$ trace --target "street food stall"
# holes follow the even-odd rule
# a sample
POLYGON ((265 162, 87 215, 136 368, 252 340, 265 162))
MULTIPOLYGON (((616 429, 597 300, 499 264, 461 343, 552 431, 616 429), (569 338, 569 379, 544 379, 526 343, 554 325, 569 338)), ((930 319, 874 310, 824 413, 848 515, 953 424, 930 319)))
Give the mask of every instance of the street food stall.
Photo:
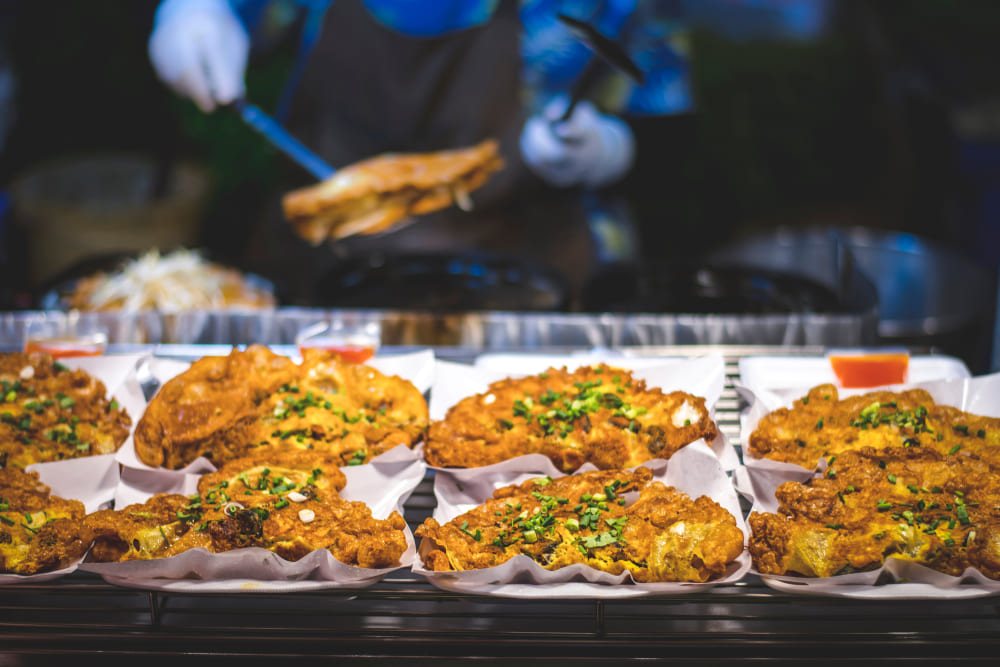
MULTIPOLYGON (((996 274, 944 242, 947 198, 920 181, 945 172, 920 149, 934 125, 891 69, 876 13, 838 9, 861 26, 892 95, 869 105, 873 69, 854 43, 827 38, 828 3, 737 3, 725 22, 705 3, 683 3, 691 16, 672 16, 676 3, 602 3, 590 20, 551 11, 550 3, 464 3, 464 11, 399 11, 382 2, 303 3, 246 18, 257 2, 149 3, 141 37, 143 76, 189 100, 121 145, 154 144, 139 152, 98 150, 43 161, 31 121, 54 103, 23 116, 0 172, 0 505, 0 667, 81 658, 114 665, 338 660, 349 664, 584 663, 994 663, 1000 644, 1000 419, 996 274), (282 77, 253 60, 277 55, 282 77)), ((79 112, 92 124, 124 124, 144 115, 136 106, 121 114, 79 112)), ((18 20, 49 26, 25 6, 18 20)), ((0 21, 0 78, 8 42, 0 21)))

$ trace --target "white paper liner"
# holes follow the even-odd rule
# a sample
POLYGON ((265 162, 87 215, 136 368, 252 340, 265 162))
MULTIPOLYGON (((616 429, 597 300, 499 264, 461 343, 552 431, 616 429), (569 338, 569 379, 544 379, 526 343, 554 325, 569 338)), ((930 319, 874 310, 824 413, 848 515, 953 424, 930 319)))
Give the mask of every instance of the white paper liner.
MULTIPOLYGON (((580 366, 602 362, 633 372, 633 376, 646 382, 648 387, 657 387, 666 392, 678 390, 705 398, 710 418, 715 419, 716 405, 723 391, 725 380, 725 365, 723 357, 711 355, 693 358, 646 358, 594 353, 580 356, 521 355, 498 355, 491 358, 482 366, 438 360, 435 365, 434 381, 431 388, 429 409, 432 421, 444 419, 449 409, 466 397, 487 391, 491 383, 511 377, 522 377, 542 372, 549 368, 566 366, 570 371, 580 366), (492 367, 502 362, 520 371, 516 373, 492 367)), ((710 446, 720 460, 725 471, 732 471, 739 467, 739 457, 720 429, 710 446)), ((423 454, 422 444, 417 450, 423 454)), ((452 473, 456 469, 445 469, 452 473)))
MULTIPOLYGON (((838 387, 838 394, 842 397, 875 391, 879 387, 863 388, 842 388, 826 356, 746 356, 738 360, 740 384, 756 394, 760 398, 770 403, 776 401, 780 405, 806 394, 809 389, 820 384, 833 384, 838 387)), ((935 381, 966 378, 972 375, 961 359, 943 355, 921 355, 909 357, 906 382, 899 386, 903 386, 935 381)), ((885 385, 890 389, 894 385, 885 385)))
POLYGON ((76 561, 65 568, 31 575, 7 574, 0 574, 0 585, 32 584, 55 580, 70 574, 78 569, 80 561, 76 561))
MULTIPOLYGON (((824 578, 810 578, 794 576, 760 575, 767 585, 783 591, 805 594, 878 599, 979 597, 1000 594, 1000 582, 988 578, 971 568, 958 577, 943 574, 922 565, 890 558, 881 568, 872 571, 824 578)), ((988 375, 893 386, 893 390, 919 387, 927 390, 938 404, 951 405, 969 413, 1000 418, 1000 373, 988 375)), ((735 471, 734 482, 738 491, 753 499, 752 512, 776 512, 779 506, 774 492, 780 484, 789 481, 805 482, 816 474, 798 465, 754 457, 744 450, 745 469, 735 471)), ((743 388, 741 392, 751 404, 741 420, 741 441, 746 443, 762 416, 779 407, 790 407, 793 400, 806 394, 802 389, 767 393, 763 398, 743 388)), ((827 467, 824 459, 816 469, 820 473, 827 467)))
POLYGON ((629 370, 659 366, 670 365, 690 359, 690 357, 661 357, 634 355, 626 355, 616 350, 597 348, 577 351, 569 354, 557 355, 541 353, 488 353, 477 356, 474 362, 475 367, 502 372, 506 375, 529 375, 541 372, 550 367, 559 368, 564 366, 573 369, 586 364, 605 363, 629 370))
MULTIPOLYGON (((395 375, 408 380, 424 395, 429 390, 434 376, 435 358, 432 350, 422 350, 406 354, 375 356, 366 364, 387 375, 395 375)), ((206 457, 199 457, 181 469, 174 471, 149 466, 141 461, 136 453, 134 439, 130 436, 118 452, 117 459, 124 467, 141 470, 158 470, 166 473, 201 474, 215 471, 216 467, 206 457)), ((160 386, 191 366, 190 362, 156 357, 150 359, 147 368, 152 377, 158 381, 160 386)), ((389 463, 420 460, 420 455, 415 451, 405 447, 398 447, 372 459, 389 463)), ((299 362, 301 358, 290 356, 293 361, 299 362)))
MULTIPOLYGON (((79 569, 97 574, 110 583, 144 589, 198 592, 286 592, 336 588, 362 588, 374 584, 393 571, 410 566, 415 558, 415 543, 408 526, 405 531, 408 546, 396 567, 375 569, 362 568, 341 563, 327 550, 317 550, 296 562, 287 561, 266 549, 254 547, 215 554, 203 549, 194 549, 170 558, 114 563, 82 563, 79 569)), ((341 494, 345 499, 364 502, 370 507, 375 518, 384 519, 393 511, 402 512, 403 504, 425 475, 426 468, 420 460, 406 463, 358 465, 342 469, 347 479, 347 485, 341 494)), ((160 484, 162 493, 194 494, 199 476, 175 473, 164 475, 158 471, 126 470, 122 473, 124 490, 120 492, 121 506, 149 499, 133 487, 137 478, 145 478, 139 484, 147 487, 154 481, 160 484)))
POLYGON ((869 572, 840 575, 834 577, 809 579, 802 577, 779 575, 759 575, 767 585, 777 590, 796 594, 865 599, 960 599, 990 596, 1000 594, 1000 582, 987 578, 975 569, 969 568, 960 576, 951 576, 938 572, 919 564, 890 557, 880 569, 869 572))
MULTIPOLYGON (((546 570, 526 556, 520 555, 497 567, 459 572, 436 572, 426 569, 418 553, 413 566, 413 572, 426 577, 435 585, 443 589, 464 593, 522 598, 614 598, 666 594, 684 594, 738 581, 750 568, 749 554, 744 551, 730 566, 724 577, 707 582, 636 583, 628 572, 618 576, 578 564, 552 571, 546 570)), ((654 478, 695 498, 705 494, 731 512, 744 535, 748 534, 737 496, 715 454, 701 441, 681 449, 654 478)), ((514 460, 474 471, 463 471, 457 476, 442 472, 435 474, 435 493, 438 503, 433 516, 441 525, 484 502, 497 488, 522 482, 539 474, 535 472, 525 473, 522 460, 514 460)), ((553 469, 547 474, 561 478, 562 473, 553 469)), ((595 470, 588 463, 580 471, 595 470)))
POLYGON ((27 466, 26 470, 38 472, 40 480, 50 487, 52 495, 67 499, 78 500, 84 504, 85 509, 88 513, 110 506, 119 482, 119 467, 113 454, 107 454, 27 466))

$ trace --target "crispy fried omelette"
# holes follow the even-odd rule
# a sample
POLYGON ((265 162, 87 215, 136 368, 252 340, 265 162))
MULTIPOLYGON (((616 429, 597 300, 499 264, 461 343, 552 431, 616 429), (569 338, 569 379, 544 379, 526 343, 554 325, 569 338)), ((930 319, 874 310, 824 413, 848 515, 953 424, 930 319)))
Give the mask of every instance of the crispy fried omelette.
POLYGON ((246 454, 301 449, 336 455, 343 465, 362 463, 400 444, 412 446, 424 435, 428 421, 426 400, 408 380, 383 374, 368 366, 346 362, 334 353, 318 349, 305 349, 301 366, 261 346, 249 346, 246 351, 235 350, 226 357, 205 357, 165 384, 150 403, 135 433, 136 451, 144 464, 180 469, 202 454, 217 465, 246 454))
POLYGON ((429 213, 446 207, 456 202, 463 208, 471 208, 469 193, 486 183, 491 174, 504 166, 496 140, 487 140, 468 148, 417 154, 386 154, 362 161, 340 170, 328 180, 287 194, 283 199, 284 214, 299 235, 316 246, 327 238, 338 239, 357 234, 372 234, 385 231, 411 216, 429 213))
POLYGON ((289 359, 274 353, 266 347, 251 344, 245 351, 234 350, 226 357, 208 356, 193 362, 189 368, 164 384, 149 403, 136 428, 134 436, 136 451, 140 460, 150 466, 175 469, 182 468, 202 454, 209 456, 217 447, 217 439, 236 421, 258 415, 261 404, 274 390, 296 378, 295 364, 289 359))
POLYGON ((34 463, 55 461, 93 455, 114 453, 128 437, 132 419, 114 400, 107 397, 107 389, 102 382, 83 370, 70 370, 43 352, 28 354, 14 352, 0 354, 0 466, 14 466, 22 468, 34 463))
POLYGON ((754 456, 797 464, 810 469, 815 467, 821 458, 864 447, 919 446, 946 453, 968 452, 995 462, 1000 452, 1000 419, 974 415, 949 406, 938 405, 925 389, 912 389, 898 392, 878 391, 839 399, 836 387, 830 383, 813 388, 790 408, 780 408, 763 417, 749 439, 749 450, 754 456))
POLYGON ((425 458, 432 466, 465 468, 488 465, 529 453, 543 453, 563 472, 572 472, 588 461, 602 469, 630 468, 655 458, 668 458, 683 446, 702 438, 709 442, 717 436, 717 428, 708 411, 705 399, 678 390, 665 395, 659 388, 651 388, 627 371, 600 364, 572 370, 551 368, 540 374, 519 379, 507 379, 492 383, 487 391, 464 399, 450 408, 444 420, 432 422, 425 447, 425 458))
POLYGON ((51 495, 49 487, 40 482, 36 472, 27 473, 15 467, 0 468, 0 573, 28 575, 64 568, 85 554, 91 543, 91 534, 83 523, 85 508, 81 502, 51 495))
POLYGON ((85 523, 96 535, 90 559, 99 562, 168 558, 198 546, 215 553, 248 547, 261 547, 274 552, 286 560, 295 561, 317 549, 327 549, 341 562, 366 568, 394 567, 407 548, 403 518, 395 511, 386 520, 374 519, 365 503, 344 500, 338 493, 347 484, 336 456, 305 451, 293 451, 277 454, 250 456, 228 462, 218 470, 199 479, 198 494, 192 497, 175 494, 156 494, 143 504, 131 505, 121 510, 102 510, 87 516, 85 523))
POLYGON ((652 472, 641 466, 632 471, 595 471, 553 479, 547 476, 496 490, 492 499, 442 525, 430 517, 414 533, 427 541, 421 548, 426 567, 433 571, 468 570, 497 566, 520 554, 525 554, 547 570, 555 570, 578 562, 616 575, 628 570, 637 582, 691 581, 700 583, 724 574, 728 565, 743 552, 743 534, 730 513, 705 495, 694 500, 673 488, 652 480, 652 472))
POLYGON ((813 578, 879 568, 889 557, 917 562, 949 575, 958 575, 971 566, 990 578, 1000 578, 1000 470, 978 457, 963 454, 947 455, 922 447, 895 447, 879 450, 868 448, 839 454, 823 476, 804 483, 786 482, 775 492, 780 505, 777 513, 753 513, 749 518, 751 533, 749 548, 756 569, 763 574, 802 574, 813 578))

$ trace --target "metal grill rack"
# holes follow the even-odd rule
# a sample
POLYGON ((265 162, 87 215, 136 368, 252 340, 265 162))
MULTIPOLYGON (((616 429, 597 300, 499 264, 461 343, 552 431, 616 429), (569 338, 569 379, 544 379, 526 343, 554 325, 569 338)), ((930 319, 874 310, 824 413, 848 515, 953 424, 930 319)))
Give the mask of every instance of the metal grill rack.
MULTIPOLYGON (((793 595, 772 590, 755 577, 694 594, 614 600, 524 600, 447 593, 404 570, 367 589, 287 594, 171 594, 114 587, 94 575, 78 572, 51 583, 0 587, 0 665, 48 665, 81 654, 107 664, 140 666, 197 662, 214 665, 279 664, 274 660, 293 659, 296 664, 337 658, 338 664, 450 664, 476 662, 492 664, 621 663, 655 660, 697 665, 767 661, 779 664, 868 664, 877 661, 895 664, 997 664, 1000 657, 1000 618, 996 599, 875 601, 793 595)), ((727 386, 716 413, 719 424, 732 443, 739 443, 740 399, 733 388, 737 359, 753 349, 727 349, 727 386)), ((434 508, 431 477, 426 478, 404 507, 411 527, 418 525, 434 508)), ((685 353, 705 353, 704 349, 690 348, 685 353)))

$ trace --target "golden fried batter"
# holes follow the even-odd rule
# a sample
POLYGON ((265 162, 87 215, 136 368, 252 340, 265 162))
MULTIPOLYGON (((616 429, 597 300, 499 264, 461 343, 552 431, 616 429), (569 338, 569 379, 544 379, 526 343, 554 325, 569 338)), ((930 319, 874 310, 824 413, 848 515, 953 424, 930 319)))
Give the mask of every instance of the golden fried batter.
POLYGON ((628 569, 637 582, 691 581, 700 583, 724 574, 728 565, 743 552, 743 535, 731 514, 705 495, 695 500, 671 487, 652 481, 649 469, 641 467, 631 471, 596 471, 554 479, 543 477, 497 490, 492 499, 442 525, 430 517, 415 533, 429 542, 421 547, 427 569, 439 571, 480 569, 499 565, 519 554, 527 555, 544 568, 552 571, 578 562, 617 575, 628 569), (635 491, 639 499, 628 503, 635 491))
POLYGON ((164 384, 149 403, 136 428, 134 439, 138 458, 147 465, 175 469, 182 468, 203 454, 210 457, 216 447, 219 434, 240 419, 257 415, 262 402, 279 387, 296 379, 296 368, 292 361, 262 346, 251 345, 244 351, 234 350, 226 357, 205 357, 192 363, 189 368, 164 384))
POLYGON ((342 500, 338 493, 346 482, 335 457, 302 450, 264 456, 253 456, 228 462, 220 469, 199 479, 199 494, 191 498, 174 494, 157 494, 142 504, 131 505, 119 511, 106 510, 90 514, 85 521, 95 534, 95 542, 89 559, 100 562, 165 558, 198 547, 217 553, 247 547, 263 547, 292 562, 317 549, 327 549, 341 562, 366 568, 394 567, 406 549, 405 522, 396 511, 386 520, 374 519, 365 503, 342 500))
POLYGON ((413 446, 427 429, 427 404, 421 393, 406 379, 384 375, 369 366, 347 363, 334 353, 315 348, 303 350, 303 362, 299 366, 261 346, 249 346, 245 352, 235 350, 226 357, 207 357, 193 363, 191 368, 169 381, 152 399, 135 432, 136 449, 141 461, 149 465, 180 469, 202 454, 217 465, 254 452, 279 451, 296 448, 336 454, 343 465, 363 463, 399 444, 413 446))
POLYGON ((945 453, 958 451, 976 454, 994 462, 1000 452, 1000 419, 985 417, 963 412, 953 407, 938 405, 925 389, 912 389, 898 392, 876 391, 839 400, 835 385, 827 384, 812 388, 805 397, 796 400, 792 408, 780 408, 763 417, 749 439, 749 450, 754 456, 797 464, 810 469, 817 465, 820 458, 866 447, 882 448, 891 446, 924 447, 945 453))
POLYGON ((425 449, 426 460, 435 467, 480 467, 530 453, 540 453, 549 457, 561 471, 571 472, 587 461, 602 469, 630 468, 655 458, 667 458, 685 445, 702 438, 709 442, 717 436, 717 427, 709 416, 705 399, 678 390, 665 395, 659 388, 648 388, 643 380, 635 379, 630 372, 602 364, 581 367, 574 371, 551 368, 540 374, 519 379, 507 379, 492 383, 486 392, 465 398, 450 408, 444 420, 432 422, 425 449))
POLYGON ((112 399, 108 399, 105 384, 85 371, 68 369, 44 352, 28 353, 0 353, 0 466, 14 466, 22 468, 34 463, 55 461, 93 455, 115 453, 128 436, 132 418, 112 399))
POLYGON ((503 167, 497 141, 487 140, 468 148, 417 154, 384 154, 343 168, 327 181, 288 193, 283 199, 284 214, 298 234, 315 245, 329 238, 339 239, 356 234, 371 234, 384 231, 414 215, 422 215, 448 206, 457 201, 464 209, 469 205, 468 194, 484 184, 492 173, 503 167))
MULTIPOLYGON (((185 508, 194 501, 181 494, 156 494, 144 503, 130 505, 120 510, 99 510, 86 516, 83 523, 94 535, 93 546, 86 560, 96 562, 107 562, 165 557, 179 552, 172 549, 173 544, 190 532, 191 524, 178 518, 185 514, 185 508)), ((200 546, 209 549, 210 541, 205 531, 196 531, 187 542, 184 550, 200 546), (197 539, 203 541, 199 544, 192 544, 197 539)))
POLYGON ((867 448, 838 455, 823 476, 804 483, 786 482, 775 492, 780 505, 777 513, 753 513, 749 518, 751 533, 749 548, 756 569, 763 574, 796 573, 816 578, 879 568, 889 557, 917 562, 949 575, 958 575, 971 566, 990 578, 1000 578, 1000 469, 972 455, 944 455, 925 447, 895 447, 879 450, 867 448))
POLYGON ((82 523, 85 513, 84 505, 80 501, 64 499, 51 495, 49 487, 40 482, 36 472, 27 473, 17 468, 10 467, 0 469, 0 572, 27 575, 59 569, 82 557, 90 546, 92 536, 82 523))
POLYGON ((424 436, 428 423, 427 403, 422 394, 408 380, 384 375, 369 366, 343 362, 337 355, 318 349, 306 348, 297 381, 281 386, 263 402, 258 416, 238 422, 218 440, 217 458, 223 459, 254 452, 280 451, 292 448, 326 453, 337 457, 341 465, 360 464, 399 445, 411 447, 424 436))

